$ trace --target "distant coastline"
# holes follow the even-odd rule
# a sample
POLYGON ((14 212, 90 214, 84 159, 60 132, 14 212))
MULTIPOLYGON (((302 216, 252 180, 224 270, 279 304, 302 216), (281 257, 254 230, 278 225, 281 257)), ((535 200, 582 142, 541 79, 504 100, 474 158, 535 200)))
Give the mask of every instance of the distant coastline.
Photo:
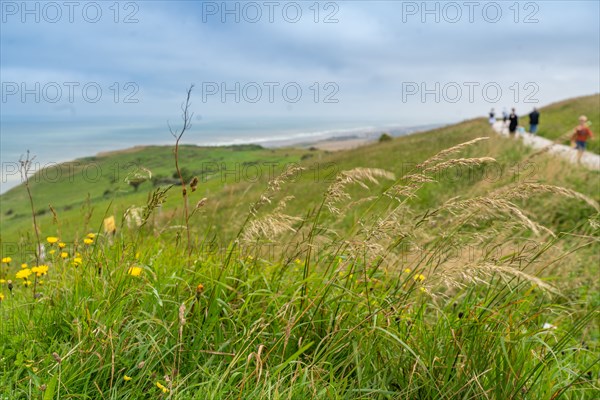
MULTIPOLYGON (((235 132, 228 132, 229 138, 223 140, 197 141, 190 140, 190 134, 185 144, 206 147, 214 147, 249 144, 256 144, 267 148, 296 147, 308 148, 312 147, 329 151, 337 151, 355 148, 374 142, 384 133, 397 137, 441 127, 446 124, 427 124, 429 125, 409 126, 387 125, 348 128, 299 131, 274 130, 268 133, 243 136, 242 131, 237 138, 235 132)), ((68 162, 92 156, 100 157, 123 152, 135 151, 148 146, 167 146, 172 144, 164 135, 158 136, 154 135, 143 137, 136 135, 132 137, 121 136, 124 140, 114 139, 109 134, 95 147, 100 151, 92 152, 89 143, 96 143, 93 139, 87 141, 83 138, 73 142, 72 136, 68 138, 57 137, 53 142, 62 145, 58 153, 50 146, 44 146, 45 153, 36 152, 35 148, 31 149, 36 158, 35 171, 40 170, 47 166, 68 162)), ((15 172, 19 157, 15 151, 2 155, 2 173, 0 185, 0 195, 21 183, 20 175, 15 172)), ((49 139, 41 137, 30 142, 39 144, 49 139)), ((3 137, 3 145, 7 144, 3 137)))

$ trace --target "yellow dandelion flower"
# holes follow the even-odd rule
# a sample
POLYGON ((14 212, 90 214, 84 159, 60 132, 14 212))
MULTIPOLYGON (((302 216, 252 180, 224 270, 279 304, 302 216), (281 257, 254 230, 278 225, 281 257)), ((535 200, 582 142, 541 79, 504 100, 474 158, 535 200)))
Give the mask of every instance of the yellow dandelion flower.
POLYGON ((66 247, 66 243, 62 242, 60 242, 59 244, 58 242, 58 246, 61 250, 62 249, 66 247))
POLYGON ((126 375, 124 375, 124 381, 131 381, 132 379, 132 378, 126 375))
POLYGON ((0 293, 0 301, 2 301, 6 298, 5 297, 3 293, 0 293))
POLYGON ((417 281, 421 282, 425 280, 425 276, 421 274, 418 274, 413 277, 413 278, 416 282, 417 281))
POLYGON ((128 270, 128 274, 135 277, 140 276, 142 272, 142 268, 141 267, 137 267, 133 266, 135 267, 130 267, 128 270))
POLYGON ((28 268, 20 270, 16 274, 16 278, 19 279, 26 279, 32 274, 32 270, 28 268))
POLYGON ((22 263, 21 266, 22 270, 23 269, 28 267, 28 264, 26 263, 22 263))
POLYGON ((53 244, 58 242, 59 240, 59 238, 57 237, 50 236, 46 238, 46 239, 49 244, 53 244))
POLYGON ((82 258, 80 257, 75 257, 73 260, 73 264, 76 266, 78 266, 82 265, 82 258))
POLYGON ((85 244, 87 245, 91 245, 93 243, 93 239, 89 238, 85 238, 84 241, 85 244))
POLYGON ((32 282, 28 280, 24 280, 23 283, 24 286, 27 287, 31 286, 32 282))
POLYGON ((0 284, 2 284, 6 283, 6 280, 4 279, 0 279, 0 284))
POLYGON ((405 268, 404 271, 404 273, 410 273, 411 271, 411 269, 409 268, 405 268))
POLYGON ((64 259, 68 258, 68 256, 69 256, 67 252, 61 252, 60 255, 60 257, 64 259))
POLYGON ((156 386, 164 392, 162 393, 168 393, 169 391, 169 389, 167 388, 159 382, 156 382, 156 386))
POLYGON ((51 249, 49 252, 50 256, 51 255, 55 254, 56 250, 55 249, 51 249))
POLYGON ((89 233, 85 236, 90 239, 94 239, 96 236, 96 234, 94 233, 89 233))
POLYGON ((47 274, 48 270, 48 265, 38 265, 40 266, 33 267, 31 268, 31 272, 36 273, 36 276, 41 276, 47 274))
POLYGON ((4 263, 8 264, 9 263, 13 260, 12 259, 11 257, 5 257, 1 259, 1 262, 4 263))

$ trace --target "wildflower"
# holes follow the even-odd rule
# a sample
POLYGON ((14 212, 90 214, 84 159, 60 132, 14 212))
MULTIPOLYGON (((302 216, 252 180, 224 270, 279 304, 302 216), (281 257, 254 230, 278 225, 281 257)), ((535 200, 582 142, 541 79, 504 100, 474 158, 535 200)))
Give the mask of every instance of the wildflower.
POLYGON ((132 229, 136 227, 141 227, 142 223, 143 208, 139 207, 131 207, 124 212, 124 217, 128 227, 132 229))
POLYGON ((405 268, 403 272, 406 273, 410 273, 411 271, 411 269, 409 268, 405 268))
POLYGON ((128 382, 126 381, 131 381, 132 379, 132 378, 126 375, 124 375, 124 379, 123 377, 124 381, 128 382))
POLYGON ((21 266, 22 269, 24 269, 28 267, 28 264, 26 263, 22 263, 21 266))
POLYGON ((58 242, 58 246, 61 250, 62 249, 66 247, 66 243, 62 242, 60 242, 59 244, 58 242))
POLYGON ((93 243, 93 239, 89 238, 85 238, 84 240, 84 244, 89 245, 91 245, 93 243))
POLYGON ((57 237, 50 236, 46 238, 46 239, 49 244, 53 244, 58 242, 59 240, 59 238, 57 237))
POLYGON ((8 280, 7 284, 8 282, 7 286, 9 290, 12 294, 13 285, 12 280, 8 280))
POLYGON ((50 256, 51 255, 55 254, 56 250, 55 249, 51 249, 49 252, 50 256))
POLYGON ((68 258, 68 256, 69 256, 67 252, 61 252, 60 255, 60 257, 64 259, 68 258))
POLYGON ((48 270, 48 266, 46 265, 38 265, 40 266, 33 267, 31 268, 31 272, 36 273, 36 276, 40 277, 41 276, 47 274, 48 270))
POLYGON ((10 257, 5 257, 1 259, 1 262, 4 263, 9 264, 12 260, 12 258, 10 257))
POLYGON ((137 267, 133 266, 135 267, 130 267, 128 270, 128 274, 135 277, 140 276, 142 272, 142 268, 141 267, 137 267))
POLYGON ((96 234, 94 233, 89 233, 85 236, 88 238, 93 240, 96 236, 96 234))
POLYGON ((73 260, 74 267, 75 265, 76 267, 81 265, 82 263, 82 258, 80 257, 75 257, 73 260))
POLYGON ((32 274, 32 270, 28 268, 20 270, 16 274, 16 278, 19 279, 25 279, 25 280, 32 274))
POLYGON ((413 278, 416 282, 417 281, 421 282, 425 280, 425 276, 421 274, 418 274, 413 277, 413 278))
POLYGON ((557 328, 557 327, 549 323, 545 322, 543 325, 543 329, 546 330, 553 330, 557 328))
POLYGON ((201 283, 197 285, 196 289, 196 293, 199 294, 203 292, 204 291, 204 287, 201 283))
POLYGON ((0 292, 0 302, 4 300, 5 298, 4 294, 0 292))
POLYGON ((32 282, 28 280, 24 280, 23 283, 24 287, 28 287, 31 286, 32 282))
POLYGON ((169 391, 169 389, 167 388, 159 382, 156 382, 156 386, 164 392, 162 393, 168 393, 169 391))
POLYGON ((0 279, 0 284, 2 284, 6 283, 6 280, 4 279, 0 279))
POLYGON ((104 230, 105 234, 113 234, 113 236, 116 232, 116 225, 114 216, 111 216, 103 220, 104 230))

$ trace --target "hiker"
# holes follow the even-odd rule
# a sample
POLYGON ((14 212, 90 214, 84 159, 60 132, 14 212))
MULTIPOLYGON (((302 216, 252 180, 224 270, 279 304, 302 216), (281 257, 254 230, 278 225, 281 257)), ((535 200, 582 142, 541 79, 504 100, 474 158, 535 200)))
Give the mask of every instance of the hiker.
POLYGON ((511 114, 510 114, 508 118, 509 120, 509 134, 514 137, 518 124, 518 117, 516 114, 515 108, 512 108, 511 114))
POLYGON ((586 147, 586 143, 589 139, 594 138, 592 132, 588 126, 588 121, 587 116, 583 115, 579 117, 579 125, 575 128, 571 137, 571 141, 577 151, 577 163, 581 163, 581 158, 584 152, 586 147))
POLYGON ((506 127, 507 123, 507 122, 509 115, 506 109, 507 108, 503 108, 502 114, 503 116, 503 126, 506 127))
POLYGON ((535 135, 537 133, 537 129, 539 122, 539 118, 540 114, 538 110, 534 107, 533 111, 529 114, 530 133, 535 135))
POLYGON ((494 124, 496 120, 495 119, 495 112, 493 107, 489 113, 489 121, 490 125, 492 125, 494 124))

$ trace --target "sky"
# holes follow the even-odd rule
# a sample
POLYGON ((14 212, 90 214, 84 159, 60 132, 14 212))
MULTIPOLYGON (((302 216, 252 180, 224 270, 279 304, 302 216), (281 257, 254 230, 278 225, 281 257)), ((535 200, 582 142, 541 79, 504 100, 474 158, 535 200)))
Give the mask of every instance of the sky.
MULTIPOLYGON (((436 123, 449 123, 484 115, 492 108, 516 107, 518 112, 527 112, 533 107, 576 96, 600 92, 600 1, 444 1, 440 2, 384 1, 121 1, 26 2, 1 0, 0 51, 0 124, 2 144, 29 140, 27 126, 53 121, 53 128, 35 135, 38 144, 55 139, 57 130, 83 138, 107 125, 143 130, 177 122, 186 90, 193 84, 192 107, 196 121, 231 120, 252 124, 268 120, 305 122, 324 121, 343 121, 348 124, 393 123, 406 126, 436 123)), ((3 161, 14 155, 0 148, 3 161)))
POLYGON ((598 1, 478 2, 417 2, 389 1, 207 2, 185 1, 89 2, 15 2, 2 0, 1 45, 2 117, 67 117, 126 116, 167 118, 177 114, 187 86, 194 83, 194 111, 200 115, 253 117, 322 116, 372 118, 420 123, 466 118, 486 112, 491 106, 529 108, 535 100, 542 104, 572 96, 598 92, 600 83, 600 10, 598 1))

